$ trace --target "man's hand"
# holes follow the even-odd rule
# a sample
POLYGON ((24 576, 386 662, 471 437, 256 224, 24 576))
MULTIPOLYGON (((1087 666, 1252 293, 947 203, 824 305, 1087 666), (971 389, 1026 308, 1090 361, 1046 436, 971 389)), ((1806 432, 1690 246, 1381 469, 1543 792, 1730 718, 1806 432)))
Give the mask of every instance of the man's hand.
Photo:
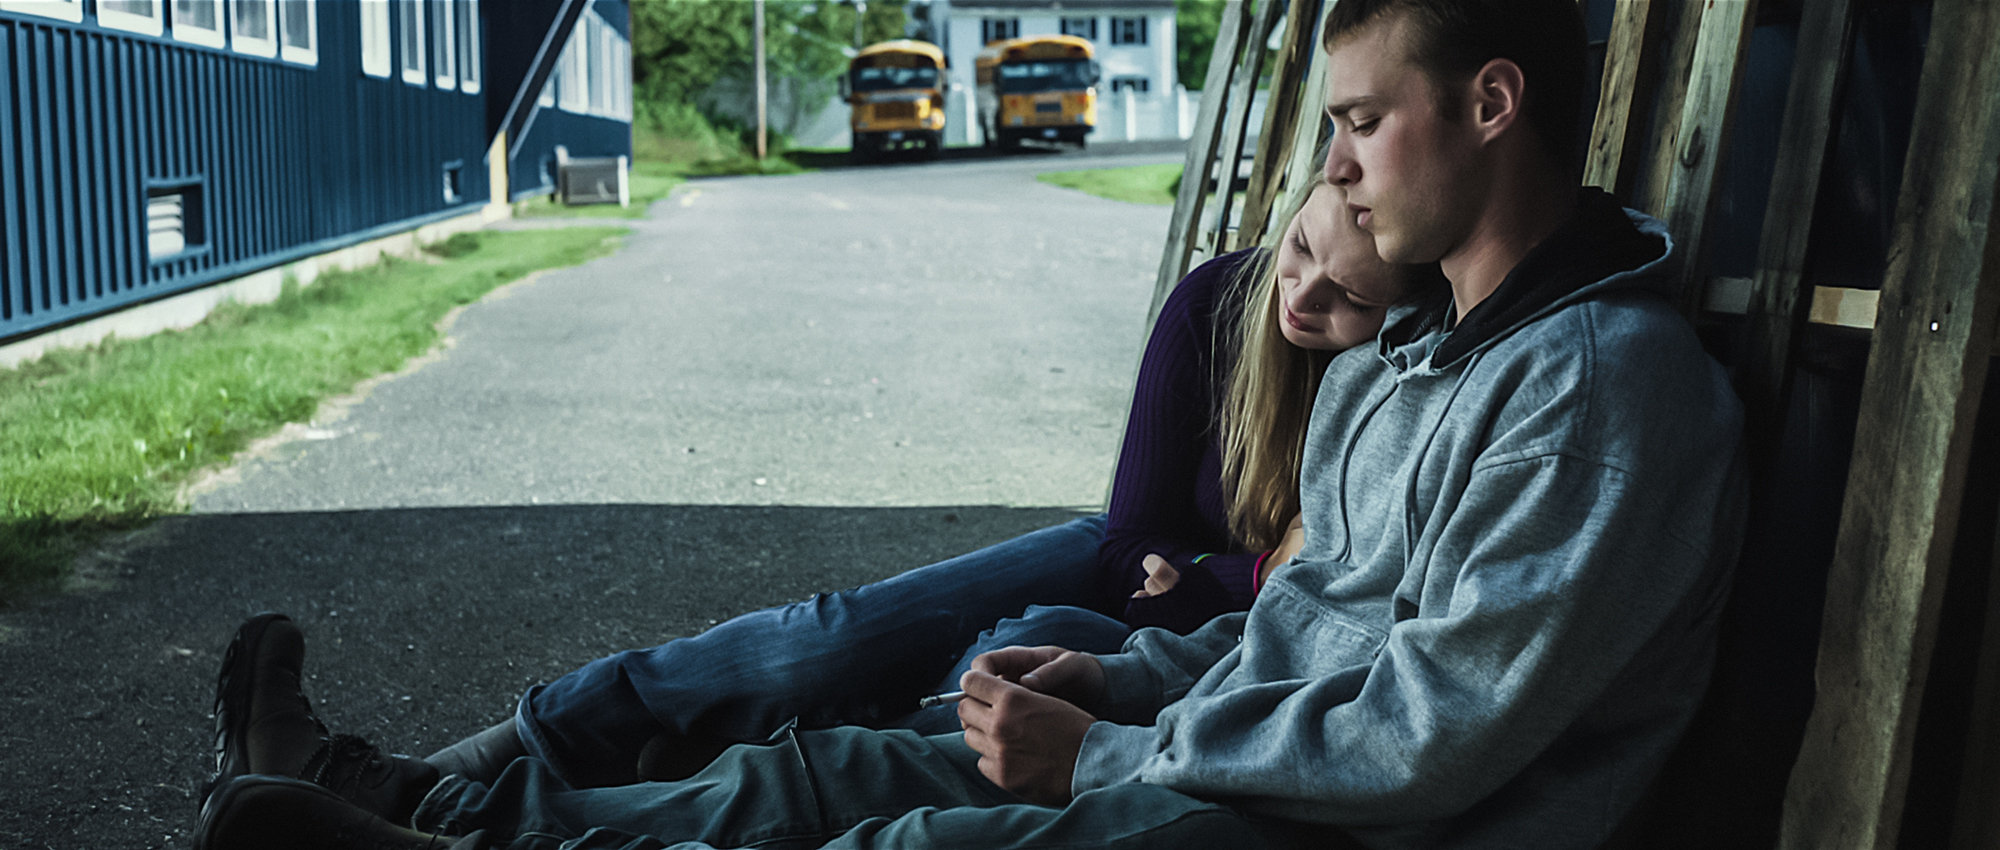
POLYGON ((1147 554, 1142 561, 1142 567, 1148 576, 1141 589, 1133 593, 1131 598, 1138 599, 1161 595, 1172 589, 1178 582, 1180 574, 1166 559, 1156 554, 1147 554))
POLYGON ((983 653, 974 659, 970 669, 1008 682, 1021 685, 1034 692, 1059 698, 1086 711, 1093 709, 1103 698, 1106 686, 1102 667, 1094 656, 1053 646, 1027 647, 1016 646, 983 653))
MULTIPOLYGON (((965 731, 965 742, 981 756, 977 764, 982 774, 997 785, 1033 803, 1060 807, 1070 801, 1074 766, 1084 738, 1095 718, 1066 700, 1041 693, 975 668, 962 676, 961 687, 968 696, 958 704, 958 712, 965 731)), ((1096 668, 1095 658, 1070 652, 1067 656, 1085 658, 1096 668)), ((1102 673, 1099 667, 1097 691, 1102 692, 1102 673)), ((998 653, 987 653, 974 661, 977 668, 978 662, 998 653)))

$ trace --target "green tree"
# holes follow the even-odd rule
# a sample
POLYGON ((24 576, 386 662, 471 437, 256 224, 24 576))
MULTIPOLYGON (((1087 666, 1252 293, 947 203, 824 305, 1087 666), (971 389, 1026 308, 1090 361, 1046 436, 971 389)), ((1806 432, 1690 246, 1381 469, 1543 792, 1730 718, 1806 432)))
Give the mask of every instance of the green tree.
MULTIPOLYGON (((749 79, 753 74, 753 3, 728 0, 638 0, 632 4, 633 56, 636 95, 654 107, 691 106, 720 79, 749 79)), ((854 34, 857 9, 854 3, 800 0, 766 0, 765 17, 767 77, 772 80, 788 79, 810 91, 831 91, 839 74, 844 70, 854 34)), ((864 40, 870 42, 902 36, 905 0, 869 0, 862 25, 864 40)))
POLYGON ((1225 0, 1176 0, 1176 68, 1180 83, 1193 91, 1203 87, 1216 40, 1225 0))

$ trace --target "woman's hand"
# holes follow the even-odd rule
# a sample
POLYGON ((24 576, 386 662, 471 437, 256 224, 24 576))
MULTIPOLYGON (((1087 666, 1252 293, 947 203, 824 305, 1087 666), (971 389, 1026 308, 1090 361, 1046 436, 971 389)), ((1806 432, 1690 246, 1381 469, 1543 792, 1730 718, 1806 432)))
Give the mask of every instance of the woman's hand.
POLYGON ((1131 598, 1137 599, 1153 597, 1166 593, 1178 583, 1181 574, 1162 557, 1156 554, 1148 554, 1142 561, 1142 566, 1148 576, 1142 589, 1134 592, 1131 598))
POLYGON ((1259 586, 1268 579, 1271 572, 1297 555, 1303 545, 1303 518, 1301 514, 1295 516, 1288 526, 1287 531, 1277 546, 1262 564, 1258 577, 1259 586))

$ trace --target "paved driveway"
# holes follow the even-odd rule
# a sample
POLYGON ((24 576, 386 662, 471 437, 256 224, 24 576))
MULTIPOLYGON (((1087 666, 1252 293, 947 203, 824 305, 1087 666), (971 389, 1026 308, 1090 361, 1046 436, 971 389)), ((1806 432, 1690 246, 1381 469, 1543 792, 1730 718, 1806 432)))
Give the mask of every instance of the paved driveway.
POLYGON ((0 612, 0 848, 186 847, 207 758, 211 678, 234 623, 260 609, 288 610, 308 630, 310 693, 330 724, 421 754, 503 717, 523 689, 607 652, 688 634, 730 614, 874 579, 1067 518, 1101 503, 1168 211, 1103 201, 1033 182, 1036 170, 1123 164, 1103 158, 1040 157, 836 171, 790 177, 694 182, 660 205, 618 254, 515 287, 466 311, 452 330, 453 346, 222 477, 195 498, 196 514, 162 521, 113 545, 81 570, 76 589, 0 612))

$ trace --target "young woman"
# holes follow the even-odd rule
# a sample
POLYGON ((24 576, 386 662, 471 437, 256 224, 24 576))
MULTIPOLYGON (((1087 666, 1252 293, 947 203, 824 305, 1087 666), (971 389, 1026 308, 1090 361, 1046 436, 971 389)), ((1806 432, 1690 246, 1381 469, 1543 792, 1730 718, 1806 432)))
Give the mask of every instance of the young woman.
POLYGON ((959 729, 954 705, 915 710, 924 693, 951 689, 979 652, 1010 645, 1058 645, 1098 654, 1116 651, 1132 628, 1157 625, 1186 633, 1217 614, 1248 608, 1263 574, 1295 553, 1300 453, 1320 375, 1333 353, 1373 338, 1387 306, 1416 288, 1435 286, 1435 272, 1386 266, 1346 211, 1338 190, 1317 185, 1295 204, 1276 244, 1219 257, 1188 273, 1163 306, 1144 356, 1107 516, 1084 518, 875 583, 737 617, 699 635, 609 656, 525 694, 514 717, 427 758, 387 760, 352 739, 328 738, 297 693, 303 646, 295 625, 275 614, 245 623, 224 659, 217 695, 218 783, 241 773, 348 773, 400 800, 396 785, 429 787, 440 771, 488 781, 516 757, 532 754, 578 788, 686 776, 730 743, 762 740, 792 721, 808 727, 847 724, 937 732, 959 729), (296 722, 258 723, 266 705, 286 705, 296 722))

